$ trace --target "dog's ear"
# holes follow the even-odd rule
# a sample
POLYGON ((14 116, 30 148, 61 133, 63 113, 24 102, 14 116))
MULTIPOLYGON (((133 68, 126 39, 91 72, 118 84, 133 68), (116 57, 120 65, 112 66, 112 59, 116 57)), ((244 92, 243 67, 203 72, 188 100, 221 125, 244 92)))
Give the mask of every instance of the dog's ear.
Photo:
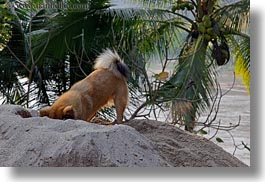
POLYGON ((70 106, 66 106, 63 110, 63 119, 74 119, 75 117, 74 109, 73 108, 71 104, 70 106))
POLYGON ((50 110, 51 108, 52 107, 48 106, 43 108, 40 110, 40 117, 49 116, 50 110))

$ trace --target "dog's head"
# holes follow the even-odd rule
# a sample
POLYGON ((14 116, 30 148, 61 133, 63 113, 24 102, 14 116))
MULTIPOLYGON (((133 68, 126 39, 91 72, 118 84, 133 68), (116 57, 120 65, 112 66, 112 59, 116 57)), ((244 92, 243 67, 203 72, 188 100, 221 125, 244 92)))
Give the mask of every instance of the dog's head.
POLYGON ((56 119, 64 119, 62 120, 69 119, 75 119, 75 114, 74 109, 72 105, 68 106, 63 106, 57 107, 51 106, 53 107, 48 106, 41 109, 40 111, 40 115, 41 117, 48 116, 49 118, 56 119))

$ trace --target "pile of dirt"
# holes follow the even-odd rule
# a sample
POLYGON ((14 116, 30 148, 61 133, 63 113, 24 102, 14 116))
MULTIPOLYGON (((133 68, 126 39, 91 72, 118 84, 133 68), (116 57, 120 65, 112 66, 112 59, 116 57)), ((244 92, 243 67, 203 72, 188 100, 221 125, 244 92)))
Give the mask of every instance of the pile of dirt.
POLYGON ((204 138, 199 136, 182 130, 178 128, 173 125, 152 120, 135 120, 127 122, 126 124, 136 129, 140 133, 146 137, 151 140, 156 149, 166 162, 167 161, 171 166, 180 167, 233 167, 246 167, 246 165, 235 157, 214 143, 204 138))
POLYGON ((69 119, 64 121, 60 120, 50 119, 46 117, 37 117, 36 111, 29 111, 18 106, 12 105, 2 105, 0 108, 0 166, 62 166, 66 167, 69 166, 118 167, 145 167, 188 166, 226 166, 233 167, 237 166, 241 167, 246 165, 230 154, 226 152, 215 144, 195 135, 187 133, 169 124, 147 120, 133 120, 121 125, 102 125, 69 119))

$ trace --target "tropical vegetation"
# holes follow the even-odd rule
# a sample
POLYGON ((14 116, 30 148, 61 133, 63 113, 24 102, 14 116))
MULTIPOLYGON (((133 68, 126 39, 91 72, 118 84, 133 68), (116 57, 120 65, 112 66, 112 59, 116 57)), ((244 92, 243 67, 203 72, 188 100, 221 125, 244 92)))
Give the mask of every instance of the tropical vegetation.
MULTIPOLYGON (((250 0, 229 1, 207 0, 172 0, 144 1, 134 0, 130 1, 134 6, 126 8, 114 5, 108 0, 56 0, 44 1, 40 0, 28 1, 10 1, 1 1, 0 7, 1 25, 0 48, 0 92, 4 103, 13 103, 38 108, 44 105, 51 105, 57 97, 68 89, 72 84, 88 75, 92 70, 94 58, 104 49, 109 47, 115 49, 124 59, 131 71, 131 75, 128 81, 130 89, 131 100, 126 119, 155 116, 169 107, 171 109, 174 123, 184 123, 186 130, 192 131, 196 120, 201 113, 212 107, 216 94, 219 90, 219 85, 216 79, 217 67, 224 66, 231 60, 235 60, 235 70, 237 74, 241 74, 248 90, 250 83, 250 49, 249 24, 250 0), (161 65, 158 73, 147 69, 154 61, 161 65)), ((101 113, 106 117, 113 117, 113 112, 106 110, 101 113)))

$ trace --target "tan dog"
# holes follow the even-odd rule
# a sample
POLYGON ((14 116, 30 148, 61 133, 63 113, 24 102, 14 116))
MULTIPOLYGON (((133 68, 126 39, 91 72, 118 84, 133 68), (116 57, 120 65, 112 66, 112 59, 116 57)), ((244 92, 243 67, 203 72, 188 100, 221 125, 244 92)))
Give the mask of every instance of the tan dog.
POLYGON ((76 83, 71 87, 69 91, 60 96, 56 101, 51 107, 46 107, 40 110, 40 116, 47 116, 51 118, 58 119, 79 119, 84 120, 89 122, 94 116, 98 110, 105 106, 114 104, 115 106, 117 117, 117 123, 122 123, 123 118, 123 114, 128 102, 128 87, 126 81, 127 76, 128 78, 129 72, 128 67, 125 65, 117 53, 107 49, 96 59, 94 67, 95 71, 82 80, 76 83))

